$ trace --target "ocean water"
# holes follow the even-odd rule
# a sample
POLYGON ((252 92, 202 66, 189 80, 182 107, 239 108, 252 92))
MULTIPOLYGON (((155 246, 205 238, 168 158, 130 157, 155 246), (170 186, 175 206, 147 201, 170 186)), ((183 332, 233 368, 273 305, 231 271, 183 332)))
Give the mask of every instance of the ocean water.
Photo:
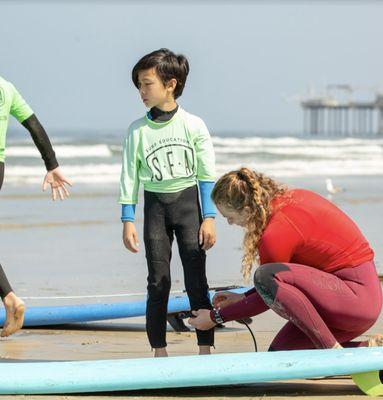
MULTIPOLYGON (((118 135, 55 135, 52 139, 62 170, 74 183, 69 200, 51 203, 49 194, 40 192, 44 169, 39 155, 30 139, 20 134, 10 134, 7 147, 6 179, 0 197, 0 260, 17 292, 26 297, 45 297, 41 300, 29 299, 29 304, 68 303, 68 299, 46 299, 46 297, 58 297, 76 295, 144 293, 146 285, 146 264, 142 240, 142 197, 136 210, 136 225, 140 239, 140 253, 133 254, 124 249, 121 238, 120 207, 117 200, 123 137, 118 135)), ((326 196, 355 220, 375 251, 377 268, 383 275, 383 237, 382 233, 383 211, 383 138, 368 139, 350 138, 335 139, 280 136, 245 136, 241 137, 213 135, 218 175, 244 164, 268 174, 292 187, 305 187, 326 196), (329 176, 335 185, 343 189, 337 195, 330 195, 327 191, 325 181, 329 176)), ((229 226, 224 219, 217 216, 217 244, 207 254, 207 275, 211 286, 243 283, 240 273, 243 231, 238 227, 229 226)), ((183 289, 183 272, 177 249, 174 244, 172 267, 172 290, 183 289)), ((125 300, 119 296, 116 301, 125 300)))
MULTIPOLYGON (((383 138, 368 139, 356 138, 343 138, 337 139, 281 136, 268 137, 264 136, 235 137, 212 135, 216 154, 217 172, 221 174, 242 165, 246 165, 277 178, 317 176, 383 176, 383 138)), ((85 184, 114 183, 118 182, 121 167, 122 143, 123 137, 114 135, 107 136, 78 134, 74 136, 57 136, 53 138, 57 155, 66 172, 75 182, 85 184)), ((40 155, 29 139, 24 136, 8 140, 7 154, 7 182, 14 184, 37 183, 41 178, 41 168, 40 155)))

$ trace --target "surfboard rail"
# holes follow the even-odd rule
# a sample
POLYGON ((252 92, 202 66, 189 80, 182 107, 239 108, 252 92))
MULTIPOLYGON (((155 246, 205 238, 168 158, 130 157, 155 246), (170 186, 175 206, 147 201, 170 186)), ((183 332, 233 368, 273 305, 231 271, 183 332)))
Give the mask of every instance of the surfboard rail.
POLYGON ((164 358, 152 358, 113 360, 49 362, 0 363, 0 394, 53 394, 135 390, 225 385, 234 385, 283 380, 310 378, 319 376, 352 374, 383 369, 383 347, 367 348, 287 351, 254 353, 220 354, 205 356, 184 356, 164 358))

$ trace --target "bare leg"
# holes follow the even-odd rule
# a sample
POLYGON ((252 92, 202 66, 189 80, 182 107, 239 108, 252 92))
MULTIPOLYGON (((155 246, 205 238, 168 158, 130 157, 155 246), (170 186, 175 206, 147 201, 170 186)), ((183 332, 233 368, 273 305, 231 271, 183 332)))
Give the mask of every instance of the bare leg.
POLYGON ((205 345, 201 346, 199 346, 199 355, 207 355, 211 354, 210 347, 211 346, 205 345))
POLYGON ((383 346, 383 335, 381 334, 377 334, 372 336, 367 340, 363 341, 357 341, 345 343, 343 345, 347 347, 368 347, 383 346))
POLYGON ((366 346, 370 347, 379 346, 383 346, 383 335, 381 334, 377 334, 370 338, 369 338, 366 344, 366 346))
POLYGON ((24 320, 24 316, 25 306, 24 302, 12 292, 10 292, 5 296, 3 300, 6 311, 6 320, 3 328, 1 332, 1 337, 5 337, 9 336, 17 331, 22 328, 24 320))
POLYGON ((168 353, 167 352, 166 347, 161 347, 163 348, 156 348, 154 349, 155 353, 154 357, 168 357, 168 353))

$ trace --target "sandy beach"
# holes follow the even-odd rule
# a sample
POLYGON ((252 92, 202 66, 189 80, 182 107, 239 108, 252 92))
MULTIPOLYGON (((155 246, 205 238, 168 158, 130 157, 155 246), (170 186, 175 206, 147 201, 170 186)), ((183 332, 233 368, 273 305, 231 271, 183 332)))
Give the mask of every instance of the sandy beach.
MULTIPOLYGON (((0 340, 1 362, 92 360, 153 357, 146 339, 143 317, 123 320, 81 324, 76 324, 48 329, 25 329, 10 338, 0 340)), ((114 397, 159 399, 166 398, 189 399, 195 398, 210 399, 240 398, 245 399, 287 399, 299 397, 305 399, 366 399, 349 377, 329 378, 325 379, 295 380, 290 381, 259 383, 251 385, 223 386, 218 387, 148 390, 108 393, 94 393, 73 395, 21 396, 0 396, 4 398, 58 399, 93 398, 101 399, 114 397)), ((249 333, 244 326, 234 322, 226 324, 224 329, 217 329, 215 353, 234 353, 254 351, 253 344, 249 333)), ((257 341, 258 351, 265 351, 276 332, 283 325, 284 321, 270 311, 255 318, 251 325, 257 341)), ((195 354, 196 349, 194 332, 175 333, 169 327, 167 337, 170 356, 187 355, 195 354)), ((366 333, 370 334, 383 332, 382 317, 377 324, 366 333)))
MULTIPOLYGON (((0 251, 1 261, 17 293, 24 298, 28 306, 96 303, 134 300, 143 297, 146 285, 146 263, 142 245, 139 254, 130 254, 123 247, 121 239, 120 209, 116 201, 116 186, 79 185, 74 187, 69 201, 52 203, 47 194, 42 194, 37 185, 22 187, 10 184, 5 186, 1 194, 0 251)), ((144 329, 144 319, 134 319, 42 329, 25 329, 9 339, 0 340, 0 354, 3 362, 47 360, 89 360, 123 358, 152 357, 144 329)), ((116 393, 52 396, 15 396, 22 398, 45 398, 70 399, 80 397, 101 398, 120 397, 139 398, 216 399, 234 397, 246 399, 286 399, 298 397, 305 399, 366 399, 350 379, 345 377, 341 379, 308 380, 209 388, 194 388, 116 393)), ((378 272, 383 273, 383 245, 381 233, 381 219, 383 207, 383 186, 381 177, 345 177, 337 178, 335 183, 346 190, 330 198, 358 223, 375 250, 378 272)), ((240 274, 242 232, 240 228, 228 225, 219 215, 217 221, 218 242, 208 254, 207 271, 210 287, 243 283, 240 274)), ((217 332, 215 353, 253 352, 251 336, 243 326, 232 323, 217 332)), ((270 311, 255 319, 252 325, 260 351, 265 351, 284 321, 270 311)), ((170 330, 168 334, 170 356, 196 354, 194 333, 175 333, 170 330)), ((293 187, 305 187, 326 196, 324 177, 303 177, 282 180, 293 187)), ((183 273, 177 249, 174 245, 172 265, 172 290, 183 290, 183 273)), ((142 238, 142 198, 137 210, 137 227, 142 238)), ((383 332, 383 323, 381 318, 368 334, 383 332)))
MULTIPOLYGON (((373 250, 376 269, 383 286, 383 57, 381 49, 383 1, 234 1, 222 0, 188 1, 0 0, 1 61, 0 66, 0 160, 5 162, 0 195, 0 262, 14 291, 29 309, 36 306, 77 306, 122 303, 145 300, 147 283, 147 265, 143 235, 143 189, 141 184, 135 214, 135 225, 139 241, 139 253, 133 254, 124 247, 122 239, 121 207, 118 203, 122 163, 131 177, 141 177, 141 172, 152 170, 151 184, 158 182, 158 191, 171 190, 183 182, 177 179, 192 170, 197 180, 213 180, 243 166, 262 173, 289 187, 312 190, 335 204, 355 222, 373 250), (50 190, 41 191, 45 174, 58 166, 44 132, 48 135, 62 175, 73 183, 68 200, 52 202, 50 190), (173 117, 173 123, 157 124, 177 106, 183 110, 173 117), (143 56, 161 48, 153 59, 138 63, 143 56), (157 120, 155 107, 165 112, 157 120), (206 128, 214 149, 212 153, 206 128)), ((8 338, 0 338, 0 366, 8 369, 0 384, 10 383, 10 364, 17 364, 31 380, 45 375, 33 362, 45 362, 51 373, 51 362, 148 358, 153 356, 145 331, 145 318, 141 317, 34 328, 27 327, 8 338)), ((227 386, 80 394, 4 396, 0 399, 178 399, 328 399, 350 400, 367 398, 348 376, 227 386)), ((253 279, 245 283, 241 274, 244 230, 217 214, 216 221, 217 242, 207 253, 206 274, 210 288, 253 285, 253 279)), ((254 352, 252 337, 244 325, 232 321, 216 331, 214 354, 254 352)), ((347 238, 333 217, 330 230, 337 242, 321 232, 321 245, 314 250, 317 264, 327 249, 338 257, 349 256, 348 264, 355 262, 356 234, 347 238)), ((265 352, 285 321, 271 310, 254 318, 251 326, 260 352, 265 352)), ((176 333, 168 324, 168 350, 170 357, 198 354, 194 331, 176 333)), ((170 269, 172 294, 185 293, 183 268, 175 239, 170 269)), ((360 340, 383 331, 383 311, 376 323, 360 340)), ((306 247, 294 247, 303 256, 291 260, 312 260, 306 247)), ((279 234, 277 245, 284 249, 289 241, 279 234)), ((373 301, 361 302, 363 315, 373 301)), ((358 322, 350 317, 348 321, 357 333, 358 322)), ((122 200, 129 203, 137 197, 126 194, 122 200)), ((314 242, 302 228, 303 237, 309 244, 314 242)), ((64 373, 60 363, 59 374, 72 379, 72 373, 64 373)), ((307 228, 317 220, 303 219, 307 228)), ((285 366, 298 368, 290 358, 285 366)), ((137 179, 132 179, 130 187, 135 191, 137 179)), ((346 327, 326 319, 331 326, 346 327)), ((280 254, 272 260, 283 261, 280 254)), ((85 375, 95 377, 87 368, 85 375)), ((314 306, 323 311, 321 302, 314 306)), ((313 319, 313 329, 320 329, 313 319)), ((246 364, 241 360, 241 374, 246 364)), ((104 371, 117 372, 114 367, 104 371)))

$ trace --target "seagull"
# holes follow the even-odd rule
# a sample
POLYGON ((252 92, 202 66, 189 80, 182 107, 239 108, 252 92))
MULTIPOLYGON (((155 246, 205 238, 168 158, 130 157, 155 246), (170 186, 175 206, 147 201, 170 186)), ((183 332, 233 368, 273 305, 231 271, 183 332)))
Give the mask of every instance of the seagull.
POLYGON ((329 194, 336 194, 344 191, 344 189, 340 187, 334 187, 332 180, 329 178, 327 178, 326 181, 326 188, 329 194))

